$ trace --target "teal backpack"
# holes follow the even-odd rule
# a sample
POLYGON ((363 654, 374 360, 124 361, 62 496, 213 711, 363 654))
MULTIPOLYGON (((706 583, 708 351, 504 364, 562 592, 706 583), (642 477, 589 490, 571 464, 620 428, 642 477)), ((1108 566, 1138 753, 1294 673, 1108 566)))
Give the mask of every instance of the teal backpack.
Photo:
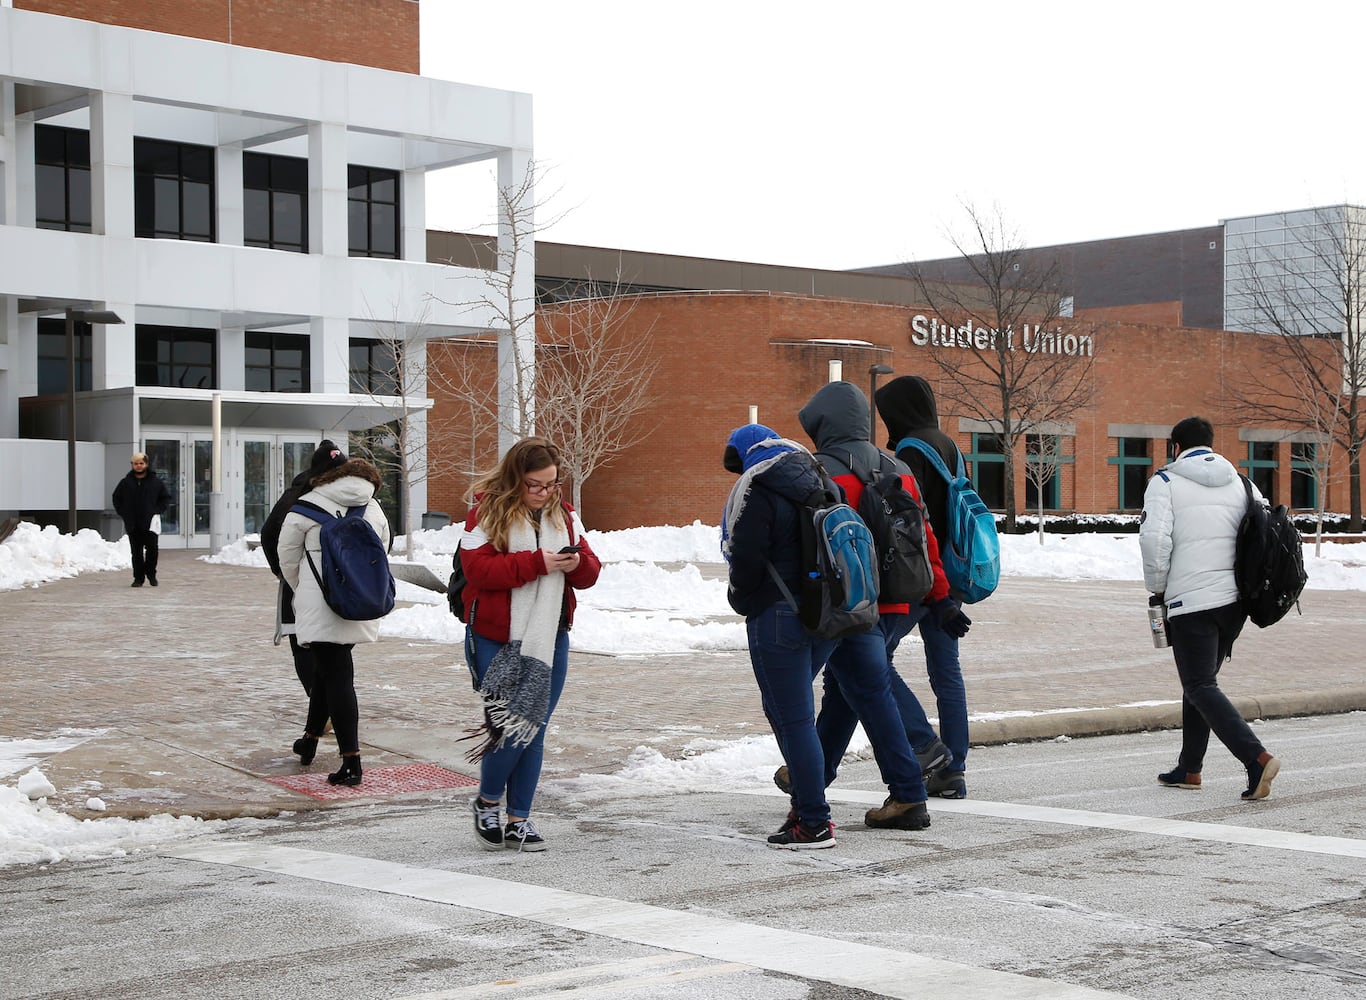
POLYGON ((957 457, 956 475, 951 474, 938 451, 926 441, 907 436, 897 444, 897 453, 908 447, 922 453, 948 485, 947 521, 949 538, 938 538, 942 565, 950 586, 963 603, 976 603, 990 596, 998 586, 1000 573, 1000 544, 994 516, 974 489, 967 477, 961 453, 957 457))

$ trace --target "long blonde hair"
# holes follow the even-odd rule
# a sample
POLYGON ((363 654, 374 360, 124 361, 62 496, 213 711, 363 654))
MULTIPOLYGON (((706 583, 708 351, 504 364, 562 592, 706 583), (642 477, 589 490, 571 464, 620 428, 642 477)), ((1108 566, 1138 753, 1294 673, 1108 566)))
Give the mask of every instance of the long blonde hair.
MULTIPOLYGON (((494 469, 481 476, 472 487, 470 501, 479 505, 478 523, 496 550, 506 551, 512 526, 520 517, 532 522, 532 510, 523 503, 523 492, 526 475, 554 466, 558 474, 561 461, 561 450, 543 437, 528 437, 513 445, 494 469)), ((562 525, 564 520, 562 503, 558 496, 542 509, 542 516, 548 516, 554 523, 562 525)))

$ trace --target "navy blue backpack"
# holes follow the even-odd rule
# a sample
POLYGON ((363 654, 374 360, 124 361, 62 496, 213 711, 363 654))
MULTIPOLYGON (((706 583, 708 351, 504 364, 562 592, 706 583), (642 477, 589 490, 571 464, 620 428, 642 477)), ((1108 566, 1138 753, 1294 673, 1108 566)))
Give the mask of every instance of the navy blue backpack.
POLYGON ((385 617, 395 604, 395 584, 384 545, 373 527, 364 517, 366 505, 350 507, 344 515, 335 515, 308 501, 301 500, 289 509, 319 523, 321 572, 306 547, 304 552, 328 607, 341 618, 354 621, 367 621, 385 617))

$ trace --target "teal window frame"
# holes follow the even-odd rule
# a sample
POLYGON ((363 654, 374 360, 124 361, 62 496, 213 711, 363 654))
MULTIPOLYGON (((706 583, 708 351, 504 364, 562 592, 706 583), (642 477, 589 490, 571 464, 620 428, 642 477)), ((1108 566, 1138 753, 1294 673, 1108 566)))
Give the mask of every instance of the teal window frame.
POLYGON ((1273 457, 1278 455, 1277 442, 1269 442, 1249 441, 1247 451, 1247 458, 1238 465, 1269 502, 1275 503, 1276 477, 1280 467, 1279 459, 1265 457, 1268 450, 1273 457))
POLYGON ((1151 439, 1134 437, 1118 437, 1117 442, 1117 455, 1107 458, 1107 463, 1117 467, 1117 498, 1119 510, 1141 510, 1144 493, 1154 465, 1151 439), (1132 471, 1136 469, 1143 469, 1141 483, 1132 482, 1137 478, 1132 471), (1130 450, 1137 442, 1142 444, 1142 454, 1137 454, 1130 450), (1133 497, 1130 492, 1137 492, 1133 497))
POLYGON ((1312 442, 1291 442, 1291 509, 1318 510, 1318 475, 1323 467, 1318 457, 1318 445, 1312 442))
POLYGON ((1004 444, 999 433, 972 433, 970 451, 964 455, 970 477, 976 490, 988 508, 996 511, 1004 510, 1004 444), (984 449, 983 445, 989 441, 995 443, 996 450, 984 449))

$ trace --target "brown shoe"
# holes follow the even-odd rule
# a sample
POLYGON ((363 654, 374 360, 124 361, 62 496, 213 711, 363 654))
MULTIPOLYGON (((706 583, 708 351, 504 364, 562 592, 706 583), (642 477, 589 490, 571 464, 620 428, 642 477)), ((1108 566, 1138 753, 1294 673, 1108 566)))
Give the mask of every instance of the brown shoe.
POLYGON ((889 796, 881 807, 870 809, 865 815, 865 824, 872 828, 885 828, 905 830, 922 830, 932 825, 925 801, 910 803, 899 802, 889 796))

